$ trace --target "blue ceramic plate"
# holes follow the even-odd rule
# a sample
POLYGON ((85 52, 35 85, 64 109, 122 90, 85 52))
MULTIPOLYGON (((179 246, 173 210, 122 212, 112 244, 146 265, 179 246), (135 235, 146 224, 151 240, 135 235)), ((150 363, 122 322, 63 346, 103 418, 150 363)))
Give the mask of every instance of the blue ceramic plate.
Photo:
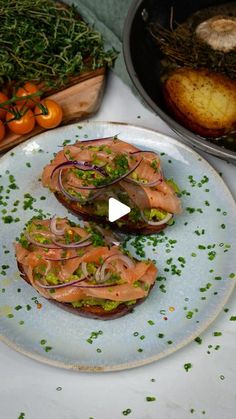
POLYGON ((228 189, 220 177, 207 162, 191 149, 173 139, 156 132, 138 127, 114 123, 92 122, 79 125, 75 124, 44 133, 15 148, 1 159, 0 174, 1 192, 0 219, 1 223, 0 316, 0 338, 13 348, 35 359, 55 366, 86 371, 106 371, 126 369, 146 364, 159 359, 179 349, 195 338, 212 322, 223 307, 234 287, 236 243, 235 203, 228 189), (156 261, 159 271, 159 279, 147 300, 132 313, 119 319, 105 322, 87 319, 68 313, 40 297, 30 286, 20 279, 16 266, 12 242, 22 230, 24 225, 32 216, 42 212, 48 216, 55 214, 62 216, 67 215, 67 210, 62 207, 48 190, 43 188, 40 182, 41 171, 66 139, 72 142, 78 139, 105 137, 117 134, 120 139, 133 143, 142 149, 151 149, 161 154, 164 171, 167 178, 174 178, 182 191, 183 213, 176 220, 175 224, 165 230, 163 234, 146 237, 136 237, 128 238, 126 245, 136 257, 148 257, 156 261))

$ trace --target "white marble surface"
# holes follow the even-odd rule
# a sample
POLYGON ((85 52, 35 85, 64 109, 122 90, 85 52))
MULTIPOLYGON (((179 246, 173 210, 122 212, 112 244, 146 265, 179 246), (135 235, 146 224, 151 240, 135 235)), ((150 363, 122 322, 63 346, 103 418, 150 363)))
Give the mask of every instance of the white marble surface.
MULTIPOLYGON (((235 350, 236 322, 229 320, 231 316, 236 316, 235 291, 226 305, 229 311, 220 313, 217 319, 202 335, 202 345, 193 342, 170 356, 152 364, 136 369, 112 373, 102 373, 94 374, 66 371, 40 364, 17 353, 0 342, 0 419, 79 419, 120 419, 126 417, 122 412, 130 409, 129 418, 140 419, 183 419, 187 418, 218 419, 234 419, 236 408, 236 375, 235 350), (192 363, 192 367, 187 373, 183 365, 188 362, 192 363), (222 336, 217 337, 213 336, 214 331, 222 331, 222 336), (155 397, 156 401, 146 402, 147 396, 155 397), (220 345, 219 350, 214 349, 216 345, 220 345)), ((172 136, 177 137, 159 118, 145 108, 129 89, 116 76, 110 75, 101 109, 93 119, 104 121, 114 121, 125 122, 151 128, 172 136)), ((221 160, 201 153, 222 175, 233 194, 236 198, 236 186, 235 179, 236 167, 221 160)))

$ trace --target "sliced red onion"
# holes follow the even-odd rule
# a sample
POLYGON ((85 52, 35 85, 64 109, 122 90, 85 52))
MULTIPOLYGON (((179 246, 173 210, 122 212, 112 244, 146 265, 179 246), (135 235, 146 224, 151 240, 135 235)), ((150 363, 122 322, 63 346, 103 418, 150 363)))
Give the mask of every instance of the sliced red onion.
POLYGON ((71 161, 64 152, 64 156, 67 162, 71 161))
MULTIPOLYGON (((80 198, 70 194, 64 187, 62 180, 62 171, 59 172, 58 182, 60 190, 67 198, 75 202, 83 203, 87 203, 97 198, 103 191, 101 190, 98 191, 91 196, 90 197, 86 197, 80 198)), ((71 184, 67 184, 70 186, 75 189, 81 189, 71 184)))
POLYGON ((100 226, 96 225, 96 229, 104 238, 107 244, 113 244, 117 246, 121 245, 120 244, 119 238, 113 231, 111 235, 111 232, 108 233, 105 228, 101 228, 100 226))
MULTIPOLYGON (((77 187, 76 185, 76 189, 83 190, 92 190, 103 189, 108 187, 119 182, 123 179, 130 175, 140 164, 142 160, 142 157, 129 171, 118 178, 117 178, 109 183, 105 184, 106 185, 92 186, 81 186, 77 187)), ((63 186, 62 181, 61 174, 62 176, 62 170, 60 170, 59 175, 59 185, 63 193, 68 197, 68 195, 71 196, 65 189, 63 186)), ((72 200, 78 200, 78 198, 73 197, 76 198, 72 200)))
POLYGON ((80 161, 79 164, 83 163, 84 167, 83 170, 88 171, 86 170, 91 170, 99 172, 101 174, 106 177, 107 175, 106 171, 102 169, 104 168, 106 164, 102 165, 104 166, 99 166, 95 165, 88 161, 83 161, 85 162, 80 161))
POLYGON ((94 285, 95 284, 87 285, 76 285, 78 284, 73 285, 74 287, 79 288, 106 288, 106 287, 108 288, 119 285, 120 284, 112 283, 114 284, 110 284, 94 285))
MULTIPOLYGON (((159 177, 158 179, 148 182, 147 183, 130 178, 126 178, 125 181, 139 185, 147 187, 153 187, 163 182, 163 174, 160 168, 159 174, 158 172, 159 177)), ((150 153, 155 154, 158 158, 159 160, 159 155, 156 153, 152 151, 148 150, 137 150, 139 151, 132 152, 129 154, 134 155, 142 153, 150 153)))
MULTIPOLYGON (((139 151, 130 152, 131 155, 133 155, 131 156, 145 153, 149 154, 147 153, 154 154, 157 158, 160 163, 160 157, 156 152, 148 150, 137 150, 139 151)), ((159 173, 161 174, 162 178, 163 176, 161 169, 160 167, 159 173)))
POLYGON ((86 197, 86 202, 90 202, 90 201, 94 200, 100 196, 103 192, 102 190, 99 190, 95 192, 89 197, 86 197))
POLYGON ((96 282, 101 283, 105 282, 108 278, 106 274, 105 276, 105 271, 110 263, 115 260, 121 260, 125 263, 128 268, 134 268, 135 266, 135 265, 131 259, 127 256, 123 255, 112 255, 108 257, 107 257, 104 262, 102 266, 98 268, 97 273, 96 271, 95 278, 96 282))
POLYGON ((108 141, 118 139, 116 138, 118 134, 113 136, 102 138, 92 139, 79 141, 75 144, 79 144, 82 145, 85 144, 94 143, 102 140, 103 141, 108 141))
POLYGON ((63 229, 58 229, 56 224, 57 222, 57 217, 55 214, 50 221, 50 229, 53 234, 57 236, 61 236, 64 235, 66 227, 61 228, 63 229))
POLYGON ((40 243, 32 238, 29 233, 25 233, 25 236, 28 241, 33 244, 39 247, 41 247, 51 249, 57 249, 60 247, 55 244, 57 243, 50 244, 44 243, 40 243))
MULTIPOLYGON (((99 190, 94 193, 89 197, 89 196, 83 198, 83 200, 79 198, 75 198, 77 199, 75 200, 79 199, 79 202, 87 203, 91 201, 96 199, 96 198, 104 192, 101 189, 99 190)), ((76 186, 72 184, 68 183, 68 187, 69 186, 75 189, 82 189, 78 186, 76 186)), ((74 199, 75 197, 72 195, 71 195, 66 191, 68 195, 73 197, 74 199)), ((64 186, 62 185, 64 190, 65 190, 64 186)), ((59 185, 60 187, 60 183, 59 181, 59 185)))
POLYGON ((88 278, 89 274, 87 270, 87 263, 86 262, 82 262, 81 264, 81 268, 83 273, 86 278, 87 276, 88 278))
POLYGON ((155 154, 158 158, 159 160, 160 158, 158 154, 158 153, 155 152, 150 150, 136 150, 138 151, 131 152, 129 153, 133 155, 143 153, 150 153, 155 154))
POLYGON ((46 276, 48 274, 52 267, 51 265, 51 261, 48 261, 47 263, 47 267, 45 272, 44 275, 46 276))
POLYGON ((158 185, 163 182, 163 178, 162 177, 158 179, 157 179, 154 181, 150 182, 146 182, 138 181, 134 179, 130 178, 125 178, 124 180, 127 182, 134 183, 140 186, 149 187, 153 187, 158 185))
POLYGON ((144 185, 148 187, 153 187, 158 185, 162 183, 163 181, 162 173, 160 179, 158 179, 152 182, 148 182, 148 183, 144 185))
POLYGON ((65 261, 78 258, 82 257, 78 255, 74 255, 75 256, 61 257, 55 258, 45 257, 45 260, 52 261, 65 261))
POLYGON ((109 261, 109 263, 113 261, 114 260, 121 260, 125 263, 128 268, 134 268, 135 266, 134 262, 127 256, 125 255, 112 255, 110 256, 104 261, 107 262, 109 261))
POLYGON ((95 281, 99 283, 100 282, 105 282, 105 278, 103 277, 101 281, 101 265, 97 270, 95 274, 95 281))
POLYGON ((56 244, 58 247, 70 249, 77 248, 85 247, 89 246, 92 242, 91 240, 87 240, 92 236, 90 233, 89 235, 82 239, 78 242, 74 242, 69 244, 59 243, 52 239, 54 244, 56 244))
POLYGON ((47 289, 55 289, 64 288, 69 286, 73 286, 78 283, 82 281, 86 280, 86 278, 81 278, 83 279, 80 279, 72 281, 69 282, 56 285, 48 285, 42 284, 38 281, 35 283, 42 288, 47 289))
POLYGON ((59 171, 58 182, 59 188, 61 192, 62 193, 63 193, 65 197, 66 197, 70 200, 74 201, 75 202, 83 203, 84 201, 85 200, 80 198, 72 195, 64 188, 62 180, 62 170, 59 171))
MULTIPOLYGON (((106 230, 101 227, 97 225, 96 225, 95 229, 104 237, 105 235, 105 231, 103 230, 106 230)), ((88 226, 89 228, 89 223, 88 226)))
POLYGON ((67 160, 67 161, 60 164, 55 167, 52 172, 50 178, 52 178, 55 172, 60 169, 63 170, 69 167, 71 167, 73 166, 85 171, 93 170, 98 172, 104 176, 107 176, 106 172, 103 169, 103 167, 100 167, 93 164, 87 161, 83 161, 71 160, 72 161, 67 160))
POLYGON ((50 231, 46 231, 40 230, 41 231, 36 230, 38 231, 33 231, 32 234, 40 234, 42 237, 50 239, 52 238, 52 233, 50 231))
POLYGON ((168 222, 173 216, 173 214, 169 213, 167 213, 166 217, 163 219, 159 221, 151 221, 146 218, 142 210, 141 213, 143 219, 147 224, 155 226, 162 225, 168 222))
POLYGON ((77 285, 78 283, 86 280, 88 278, 84 278, 80 279, 66 283, 55 285, 44 285, 37 281, 36 284, 37 285, 44 289, 57 289, 64 288, 70 286, 72 286, 78 288, 98 288, 111 287, 116 285, 118 284, 100 285, 96 285, 92 284, 88 285, 77 285))
POLYGON ((67 160, 67 161, 60 164, 55 167, 52 172, 50 176, 51 180, 53 176, 56 171, 60 169, 63 169, 74 166, 80 166, 76 163, 79 163, 75 160, 73 160, 71 161, 67 160))

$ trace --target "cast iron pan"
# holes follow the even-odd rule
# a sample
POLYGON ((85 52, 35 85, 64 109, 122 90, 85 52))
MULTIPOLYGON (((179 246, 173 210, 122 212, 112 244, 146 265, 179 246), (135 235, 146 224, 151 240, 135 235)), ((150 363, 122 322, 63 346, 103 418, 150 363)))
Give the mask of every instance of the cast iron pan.
POLYGON ((236 151, 217 145, 217 142, 212 143, 204 138, 197 135, 182 126, 169 116, 165 108, 162 98, 160 83, 160 61, 162 56, 147 30, 147 24, 151 21, 156 21, 166 28, 169 28, 171 8, 173 7, 174 19, 176 22, 181 23, 198 10, 212 6, 218 6, 225 3, 230 3, 219 0, 198 0, 194 1, 186 0, 134 0, 131 5, 124 25, 123 42, 123 49, 126 66, 132 81, 140 94, 152 110, 158 115, 179 135, 181 140, 187 144, 236 164, 236 151))

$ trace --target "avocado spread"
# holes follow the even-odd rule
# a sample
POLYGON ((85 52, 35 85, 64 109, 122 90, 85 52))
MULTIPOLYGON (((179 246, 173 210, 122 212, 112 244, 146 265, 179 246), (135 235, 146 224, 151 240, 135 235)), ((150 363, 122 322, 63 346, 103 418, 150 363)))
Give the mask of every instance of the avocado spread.
POLYGON ((129 306, 135 304, 136 302, 136 300, 126 301, 128 302, 122 302, 104 299, 92 298, 86 298, 88 299, 84 299, 74 302, 70 303, 72 304, 74 308, 77 308, 85 306, 100 306, 106 311, 110 311, 116 308, 121 304, 125 304, 129 306))

